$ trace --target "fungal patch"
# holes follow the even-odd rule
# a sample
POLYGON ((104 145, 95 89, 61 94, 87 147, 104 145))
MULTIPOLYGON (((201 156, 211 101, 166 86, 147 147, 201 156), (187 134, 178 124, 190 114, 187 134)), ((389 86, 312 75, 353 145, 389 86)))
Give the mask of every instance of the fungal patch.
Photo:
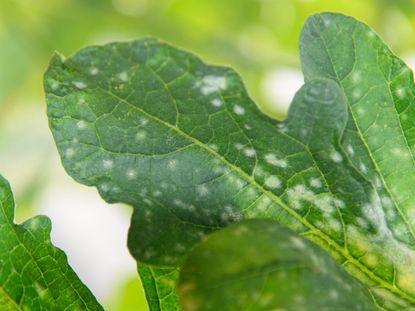
POLYGON ((233 108, 234 113, 238 115, 244 115, 245 113, 245 108, 242 107, 238 105, 235 105, 233 108))
POLYGON ((147 135, 146 131, 138 131, 135 137, 136 142, 137 141, 141 141, 145 139, 147 135))
POLYGON ((177 160, 169 160, 167 164, 168 169, 171 170, 176 170, 177 168, 177 160))
POLYGON ((109 159, 106 159, 102 161, 102 166, 103 164, 104 169, 111 169, 113 166, 113 161, 109 159))
POLYGON ((243 150, 243 153, 248 157, 254 157, 256 155, 256 151, 252 148, 247 148, 243 150))
POLYGON ((367 169, 366 165, 361 162, 360 161, 359 167, 361 172, 365 174, 367 173, 367 169))
POLYGON ((269 177, 265 180, 265 186, 268 188, 273 189, 280 188, 282 184, 281 181, 277 176, 273 175, 269 177))
POLYGON ((222 101, 218 98, 216 98, 212 100, 211 103, 213 106, 218 108, 222 106, 223 105, 222 101))
POLYGON ((396 90, 396 95, 400 98, 402 99, 403 98, 407 95, 406 94, 405 88, 401 87, 398 87, 396 90))
POLYGON ((341 163, 343 161, 343 157, 342 156, 339 152, 335 151, 330 154, 330 156, 331 160, 336 163, 341 163))
POLYGON ((349 155, 353 157, 355 154, 355 152, 353 147, 350 143, 346 148, 348 153, 349 153, 349 155))
POLYGON ((361 72, 356 71, 352 74, 351 78, 354 83, 356 83, 360 82, 362 77, 360 73, 361 72))
POLYGON ((243 149, 244 145, 243 147, 243 144, 239 143, 235 143, 234 145, 237 150, 239 150, 243 149))
POLYGON ((85 82, 81 81, 74 81, 73 84, 76 88, 80 89, 84 89, 87 88, 88 85, 85 82))
POLYGON ((59 85, 57 81, 53 80, 50 81, 50 86, 52 90, 56 91, 59 87, 59 85))
POLYGON ((87 122, 83 121, 85 120, 81 120, 77 122, 77 128, 80 130, 82 130, 86 128, 87 126, 87 122))
POLYGON ((70 148, 66 149, 65 153, 65 157, 68 158, 70 158, 74 156, 76 152, 75 151, 73 148, 70 148))
POLYGON ((269 164, 277 167, 286 168, 288 167, 288 162, 284 159, 279 159, 275 154, 269 153, 264 156, 265 161, 269 164))
POLYGON ((196 190, 199 196, 205 196, 209 194, 209 190, 207 186, 205 185, 200 185, 198 186, 197 186, 196 190))
POLYGON ((320 188, 322 187, 322 183, 320 179, 318 178, 311 178, 310 181, 310 186, 314 188, 320 188))
POLYGON ((91 67, 89 71, 90 75, 93 75, 94 76, 98 74, 99 73, 99 69, 96 67, 91 67))
POLYGON ((129 170, 128 170, 126 174, 127 178, 131 180, 136 178, 137 174, 137 172, 135 170, 131 169, 129 170))
POLYGON ((129 77, 127 73, 128 72, 122 72, 118 74, 118 78, 123 82, 127 82, 129 77))
POLYGON ((202 80, 195 83, 195 87, 199 88, 201 92, 203 95, 207 95, 227 89, 227 83, 226 79, 222 76, 219 76, 210 75, 203 77, 203 79, 202 80))

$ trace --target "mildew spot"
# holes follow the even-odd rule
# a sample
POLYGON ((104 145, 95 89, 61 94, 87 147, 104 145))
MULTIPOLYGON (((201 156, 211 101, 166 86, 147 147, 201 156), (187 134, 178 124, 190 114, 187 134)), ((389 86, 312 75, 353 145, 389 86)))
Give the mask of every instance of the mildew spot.
POLYGON ((282 184, 280 179, 276 176, 274 175, 270 175, 265 181, 265 186, 268 188, 273 189, 280 188, 282 184))
POLYGON ((288 162, 284 159, 279 159, 275 154, 269 153, 264 156, 265 161, 270 164, 274 166, 280 167, 283 168, 287 168, 288 166, 288 162))
POLYGON ((202 80, 195 83, 195 87, 198 87, 203 95, 208 95, 212 93, 217 92, 221 90, 226 90, 227 86, 227 82, 225 78, 221 76, 217 76, 210 75, 206 76, 205 76, 202 80))
POLYGON ((235 105, 233 108, 234 113, 238 115, 244 115, 245 113, 245 108, 242 107, 238 105, 235 105))

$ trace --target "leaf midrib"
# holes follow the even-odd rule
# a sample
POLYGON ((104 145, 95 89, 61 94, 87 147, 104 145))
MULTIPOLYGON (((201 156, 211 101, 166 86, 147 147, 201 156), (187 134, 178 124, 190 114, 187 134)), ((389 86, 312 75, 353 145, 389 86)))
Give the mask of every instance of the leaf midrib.
POLYGON ((328 244, 332 248, 339 253, 355 266, 363 273, 373 281, 386 288, 401 298, 408 301, 412 304, 415 304, 415 297, 413 297, 407 293, 385 281, 384 279, 376 275, 364 265, 355 258, 351 256, 347 249, 345 249, 339 245, 333 240, 321 231, 299 215, 287 205, 277 196, 259 184, 249 175, 238 167, 231 163, 217 152, 202 142, 184 132, 179 128, 151 114, 120 97, 110 91, 98 86, 103 92, 145 115, 155 121, 160 123, 176 132, 192 142, 196 145, 210 153, 234 170, 250 183, 273 200, 277 204, 285 210, 313 233, 318 236, 328 244))

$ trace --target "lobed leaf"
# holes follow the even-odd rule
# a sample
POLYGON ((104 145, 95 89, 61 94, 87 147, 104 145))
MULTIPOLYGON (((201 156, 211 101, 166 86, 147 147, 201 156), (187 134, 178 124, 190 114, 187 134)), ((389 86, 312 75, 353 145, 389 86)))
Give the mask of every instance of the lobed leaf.
POLYGON ((13 224, 14 214, 14 199, 8 182, 0 175, 0 300, 0 310, 103 310, 93 295, 78 278, 68 264, 66 256, 62 251, 52 245, 50 238, 51 225, 49 219, 43 216, 38 216, 19 225, 13 224))
POLYGON ((128 245, 135 258, 147 264, 172 267, 179 266, 188 250, 206 234, 246 218, 270 218, 309 238, 324 248, 353 275, 368 284, 377 305, 388 310, 411 309, 415 304, 415 280, 412 213, 414 197, 410 188, 413 180, 412 131, 412 74, 368 27, 353 19, 339 14, 327 13, 311 17, 305 26, 300 41, 306 84, 296 95, 286 121, 280 123, 261 113, 249 97, 240 78, 232 69, 208 65, 192 54, 150 38, 130 42, 88 47, 67 59, 55 54, 45 75, 45 85, 50 125, 66 171, 80 183, 96 187, 107 202, 124 202, 134 207, 128 245))

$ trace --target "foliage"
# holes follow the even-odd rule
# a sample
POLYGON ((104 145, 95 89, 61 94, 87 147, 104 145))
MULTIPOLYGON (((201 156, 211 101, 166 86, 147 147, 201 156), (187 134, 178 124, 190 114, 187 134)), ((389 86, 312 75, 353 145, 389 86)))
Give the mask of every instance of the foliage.
MULTIPOLYGON (((415 178, 413 148, 413 113, 414 90, 412 73, 388 48, 370 28, 350 17, 330 12, 311 16, 303 28, 300 44, 305 84, 295 96, 287 119, 283 122, 276 121, 260 112, 249 96, 240 78, 232 69, 204 64, 198 57, 152 38, 84 48, 72 57, 54 56, 45 75, 49 122, 64 166, 68 173, 80 183, 96 187, 108 203, 122 202, 134 207, 128 245, 137 262, 151 310, 180 310, 179 299, 184 310, 248 309, 263 310, 282 308, 289 310, 359 309, 412 310, 415 304, 413 197, 411 187, 415 178), (266 218, 271 220, 243 220, 251 218, 266 218), (333 261, 320 247, 324 248, 337 262, 333 261), (305 241, 299 234, 314 242, 305 241)), ((33 293, 39 302, 42 293, 33 293)), ((30 275, 29 284, 37 281, 30 275)))

